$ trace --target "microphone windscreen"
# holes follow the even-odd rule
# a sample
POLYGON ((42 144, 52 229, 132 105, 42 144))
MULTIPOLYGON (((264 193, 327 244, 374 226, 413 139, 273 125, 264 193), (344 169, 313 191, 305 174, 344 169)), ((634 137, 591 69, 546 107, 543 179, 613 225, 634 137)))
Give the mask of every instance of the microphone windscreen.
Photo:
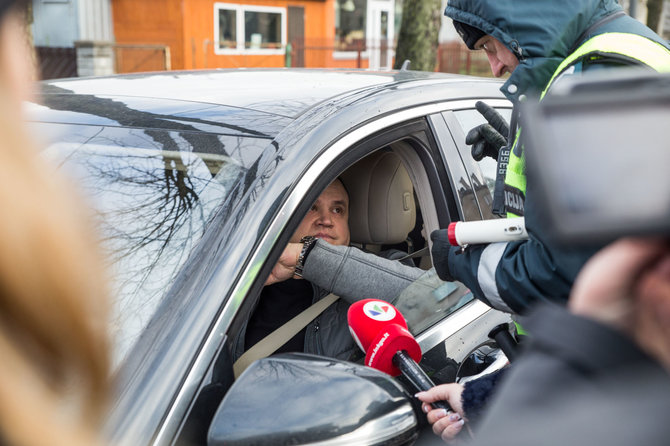
POLYGON ((396 376, 400 375, 401 371, 393 362, 394 357, 399 351, 404 351, 417 363, 421 361, 422 354, 420 346, 411 334, 407 329, 396 324, 389 324, 383 328, 373 341, 366 352, 365 365, 376 369, 386 373, 392 376, 396 376))
POLYGON ((394 306, 387 302, 375 299, 366 299, 353 303, 348 310, 348 324, 353 337, 356 341, 362 351, 366 352, 374 339, 384 327, 390 324, 395 324, 407 328, 406 322, 401 314, 394 306))
POLYGON ((394 376, 400 375, 400 371, 393 363, 393 357, 398 351, 405 350, 418 363, 421 359, 422 353, 419 345, 409 331, 405 320, 399 311, 392 305, 383 301, 372 299, 367 299, 355 303, 350 306, 348 313, 349 327, 353 337, 361 348, 366 354, 365 364, 376 369, 394 376))

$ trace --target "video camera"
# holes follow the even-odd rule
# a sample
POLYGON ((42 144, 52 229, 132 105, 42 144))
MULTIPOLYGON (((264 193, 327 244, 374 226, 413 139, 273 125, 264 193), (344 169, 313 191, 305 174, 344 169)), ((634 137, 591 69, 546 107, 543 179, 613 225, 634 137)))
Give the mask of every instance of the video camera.
POLYGON ((624 236, 657 234, 670 235, 670 75, 633 69, 629 70, 613 70, 617 73, 567 77, 559 81, 543 100, 522 102, 520 118, 528 171, 534 182, 550 233, 559 241, 573 244, 606 242, 624 236))

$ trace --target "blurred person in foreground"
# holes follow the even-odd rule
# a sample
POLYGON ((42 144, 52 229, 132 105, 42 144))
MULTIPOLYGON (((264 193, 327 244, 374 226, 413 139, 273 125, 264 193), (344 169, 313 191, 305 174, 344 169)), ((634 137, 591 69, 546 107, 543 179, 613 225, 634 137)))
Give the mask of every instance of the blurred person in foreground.
POLYGON ((101 258, 85 213, 73 199, 73 194, 39 158, 29 139, 22 120, 22 102, 31 99, 34 75, 32 59, 25 28, 25 10, 28 0, 0 0, 0 176, 0 316, 0 444, 8 446, 59 445, 100 445, 98 424, 102 417, 107 390, 109 365, 106 317, 107 291, 101 258))
MULTIPOLYGON (((535 329, 524 354, 509 371, 478 426, 473 444, 490 445, 563 445, 567 444, 646 445, 653 446, 667 443, 670 431, 666 418, 670 410, 670 241, 661 239, 631 239, 620 240, 604 248, 589 260, 577 278, 566 309, 556 304, 544 304, 535 309, 528 319, 528 326, 535 329)), ((462 428, 437 410, 428 410, 428 417, 436 434, 449 441, 462 428)), ((417 395, 425 403, 447 398, 455 409, 459 408, 453 385, 442 385, 417 395)))

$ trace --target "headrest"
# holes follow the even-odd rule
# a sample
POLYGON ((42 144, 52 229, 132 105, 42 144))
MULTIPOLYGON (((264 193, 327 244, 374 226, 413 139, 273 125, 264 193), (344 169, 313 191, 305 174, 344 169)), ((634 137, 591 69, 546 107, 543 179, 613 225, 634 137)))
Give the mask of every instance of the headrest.
POLYGON ((398 155, 387 151, 378 151, 361 160, 342 174, 341 178, 349 194, 350 208, 349 223, 352 242, 368 244, 393 244, 405 241, 409 232, 413 229, 416 221, 416 214, 412 182, 398 155))

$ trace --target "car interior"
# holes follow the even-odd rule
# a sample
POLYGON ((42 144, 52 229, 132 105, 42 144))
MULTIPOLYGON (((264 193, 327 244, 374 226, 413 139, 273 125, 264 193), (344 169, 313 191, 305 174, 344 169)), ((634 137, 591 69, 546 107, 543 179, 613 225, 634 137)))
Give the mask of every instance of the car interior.
POLYGON ((430 243, 428 235, 432 230, 440 227, 433 194, 426 170, 414 147, 405 140, 398 140, 368 155, 345 170, 340 176, 350 196, 350 214, 349 221, 352 245, 370 252, 378 252, 389 249, 394 249, 402 251, 412 258, 414 265, 427 271, 432 265, 429 249, 430 243))
POLYGON ((343 172, 340 177, 349 194, 350 204, 349 224, 351 236, 351 244, 369 252, 377 253, 391 249, 401 251, 408 256, 422 249, 426 245, 422 233, 420 215, 417 219, 417 208, 413 185, 406 168, 397 154, 388 148, 372 153, 343 172))
MULTIPOLYGON (((389 250, 395 250, 391 258, 400 259, 405 263, 428 269, 430 265, 430 256, 427 249, 422 249, 427 246, 421 213, 412 179, 400 153, 414 151, 403 143, 396 143, 394 147, 386 146, 366 156, 343 171, 339 177, 342 181, 350 197, 349 223, 351 238, 351 245, 373 253, 389 250)), ((233 379, 224 365, 232 362, 224 351, 217 360, 209 383, 202 388, 185 426, 181 431, 179 444, 204 444, 209 422, 233 379)))
MULTIPOLYGON (((396 251, 389 257, 426 270, 432 266, 427 235, 431 230, 439 227, 436 206, 426 169, 415 148, 408 140, 401 139, 385 145, 360 159, 342 171, 339 176, 348 192, 350 199, 349 222, 352 246, 374 253, 389 250, 396 251)), ((234 381, 230 367, 233 361, 227 348, 224 345, 207 380, 207 384, 202 387, 179 436, 178 444, 205 444, 208 427, 221 400, 234 381)), ((438 345, 424 353, 423 367, 435 373, 445 374, 444 381, 455 379, 456 366, 438 345), (431 364, 431 357, 436 358, 435 364, 431 364)), ((253 308, 250 302, 255 299, 245 299, 244 305, 246 310, 239 313, 250 315, 253 308)), ((445 316, 437 314, 437 319, 426 322, 431 324, 445 316)), ((457 298, 468 292, 463 288, 457 298)), ((435 307, 430 311, 435 314, 435 307)))

